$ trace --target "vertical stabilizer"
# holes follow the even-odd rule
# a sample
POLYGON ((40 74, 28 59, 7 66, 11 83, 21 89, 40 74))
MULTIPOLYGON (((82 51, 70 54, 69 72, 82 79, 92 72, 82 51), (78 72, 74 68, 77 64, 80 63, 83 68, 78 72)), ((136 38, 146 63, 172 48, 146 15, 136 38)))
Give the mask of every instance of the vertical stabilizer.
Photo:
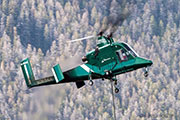
POLYGON ((29 88, 33 86, 33 81, 34 83, 35 79, 31 66, 29 59, 27 59, 29 58, 25 59, 21 62, 21 66, 25 80, 27 87, 29 87, 29 88))
POLYGON ((63 81, 64 77, 61 69, 59 64, 58 64, 52 68, 52 71, 55 78, 56 83, 59 83, 62 79, 63 81))

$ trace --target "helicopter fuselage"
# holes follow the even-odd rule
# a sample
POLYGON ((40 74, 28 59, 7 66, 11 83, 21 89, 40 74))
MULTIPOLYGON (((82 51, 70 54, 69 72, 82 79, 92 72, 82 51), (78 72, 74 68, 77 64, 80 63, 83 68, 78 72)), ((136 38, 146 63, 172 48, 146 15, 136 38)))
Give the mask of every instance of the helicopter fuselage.
MULTIPOLYGON (((77 86, 77 88, 80 88, 85 85, 84 81, 86 80, 90 80, 91 82, 89 83, 92 83, 92 79, 108 79, 113 80, 115 77, 117 75, 132 71, 137 69, 147 67, 153 65, 152 61, 141 57, 126 43, 122 42, 121 43, 115 42, 114 42, 112 38, 102 36, 98 38, 98 42, 97 47, 93 50, 89 52, 84 56, 82 60, 83 60, 84 64, 78 66, 72 69, 66 70, 68 71, 63 72, 58 64, 52 68, 53 76, 51 76, 37 80, 36 81, 28 58, 23 60, 21 63, 21 67, 25 78, 26 83, 29 88, 39 86, 55 84, 66 83, 71 82, 75 82, 77 86)), ((147 71, 145 75, 146 77, 147 75, 147 71)))
MULTIPOLYGON (((99 38, 100 42, 98 43, 96 48, 88 53, 82 58, 85 58, 83 62, 85 62, 83 65, 79 66, 71 71, 67 73, 68 74, 67 76, 71 76, 70 80, 71 79, 78 80, 78 81, 92 79, 105 78, 109 79, 112 78, 117 75, 135 70, 140 68, 147 67, 152 65, 152 61, 144 58, 140 57, 139 56, 128 44, 123 42, 119 43, 118 42, 114 42, 112 38, 109 41, 109 39, 105 37, 103 37, 99 38)), ((65 71, 65 76, 66 74, 66 72, 65 71)))

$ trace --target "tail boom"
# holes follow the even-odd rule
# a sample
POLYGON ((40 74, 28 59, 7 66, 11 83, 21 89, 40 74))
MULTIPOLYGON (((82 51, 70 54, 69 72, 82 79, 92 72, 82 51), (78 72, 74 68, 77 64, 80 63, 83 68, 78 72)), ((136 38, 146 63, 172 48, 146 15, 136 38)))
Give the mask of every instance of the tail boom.
POLYGON ((52 70, 54 76, 52 76, 44 78, 37 80, 36 81, 31 67, 31 65, 29 59, 27 58, 28 59, 24 59, 21 63, 21 67, 25 80, 26 84, 28 88, 39 86, 45 85, 56 84, 63 80, 64 78, 63 74, 59 65, 59 64, 53 67, 52 70))

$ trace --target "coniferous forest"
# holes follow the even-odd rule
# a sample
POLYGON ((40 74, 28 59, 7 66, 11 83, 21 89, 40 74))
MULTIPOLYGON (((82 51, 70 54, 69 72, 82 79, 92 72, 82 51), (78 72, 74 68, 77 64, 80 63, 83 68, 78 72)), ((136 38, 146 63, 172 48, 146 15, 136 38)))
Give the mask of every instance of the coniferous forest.
POLYGON ((139 70, 124 74, 118 76, 118 87, 121 91, 115 95, 116 115, 118 120, 180 120, 180 0, 87 0, 0 0, 0 120, 9 120, 113 120, 112 106, 111 87, 109 81, 96 80, 91 88, 88 84, 79 90, 74 83, 61 84, 29 89, 26 86, 20 66, 20 61, 28 57, 30 58, 36 79, 52 75, 51 68, 58 63, 65 69, 65 67, 74 63, 79 64, 77 60, 73 58, 76 56, 83 56, 91 50, 96 47, 97 40, 95 38, 90 40, 82 41, 71 43, 66 42, 70 40, 97 34, 101 29, 104 23, 110 15, 115 14, 117 17, 124 9, 130 11, 130 13, 123 23, 119 24, 118 28, 113 37, 116 42, 127 42, 140 56, 153 60, 153 65, 150 69, 149 75, 146 79, 143 75, 143 70, 139 70))

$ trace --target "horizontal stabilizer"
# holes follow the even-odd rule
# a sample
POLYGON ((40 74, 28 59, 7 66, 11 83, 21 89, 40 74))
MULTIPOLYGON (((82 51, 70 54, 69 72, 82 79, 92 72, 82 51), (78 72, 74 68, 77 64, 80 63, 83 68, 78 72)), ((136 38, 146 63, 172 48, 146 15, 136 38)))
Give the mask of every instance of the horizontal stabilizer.
POLYGON ((76 85, 78 89, 84 86, 85 84, 85 82, 83 81, 81 82, 76 82, 76 85))
POLYGON ((64 77, 61 69, 59 64, 58 64, 52 68, 52 70, 56 83, 59 83, 62 79, 63 81, 64 77))

